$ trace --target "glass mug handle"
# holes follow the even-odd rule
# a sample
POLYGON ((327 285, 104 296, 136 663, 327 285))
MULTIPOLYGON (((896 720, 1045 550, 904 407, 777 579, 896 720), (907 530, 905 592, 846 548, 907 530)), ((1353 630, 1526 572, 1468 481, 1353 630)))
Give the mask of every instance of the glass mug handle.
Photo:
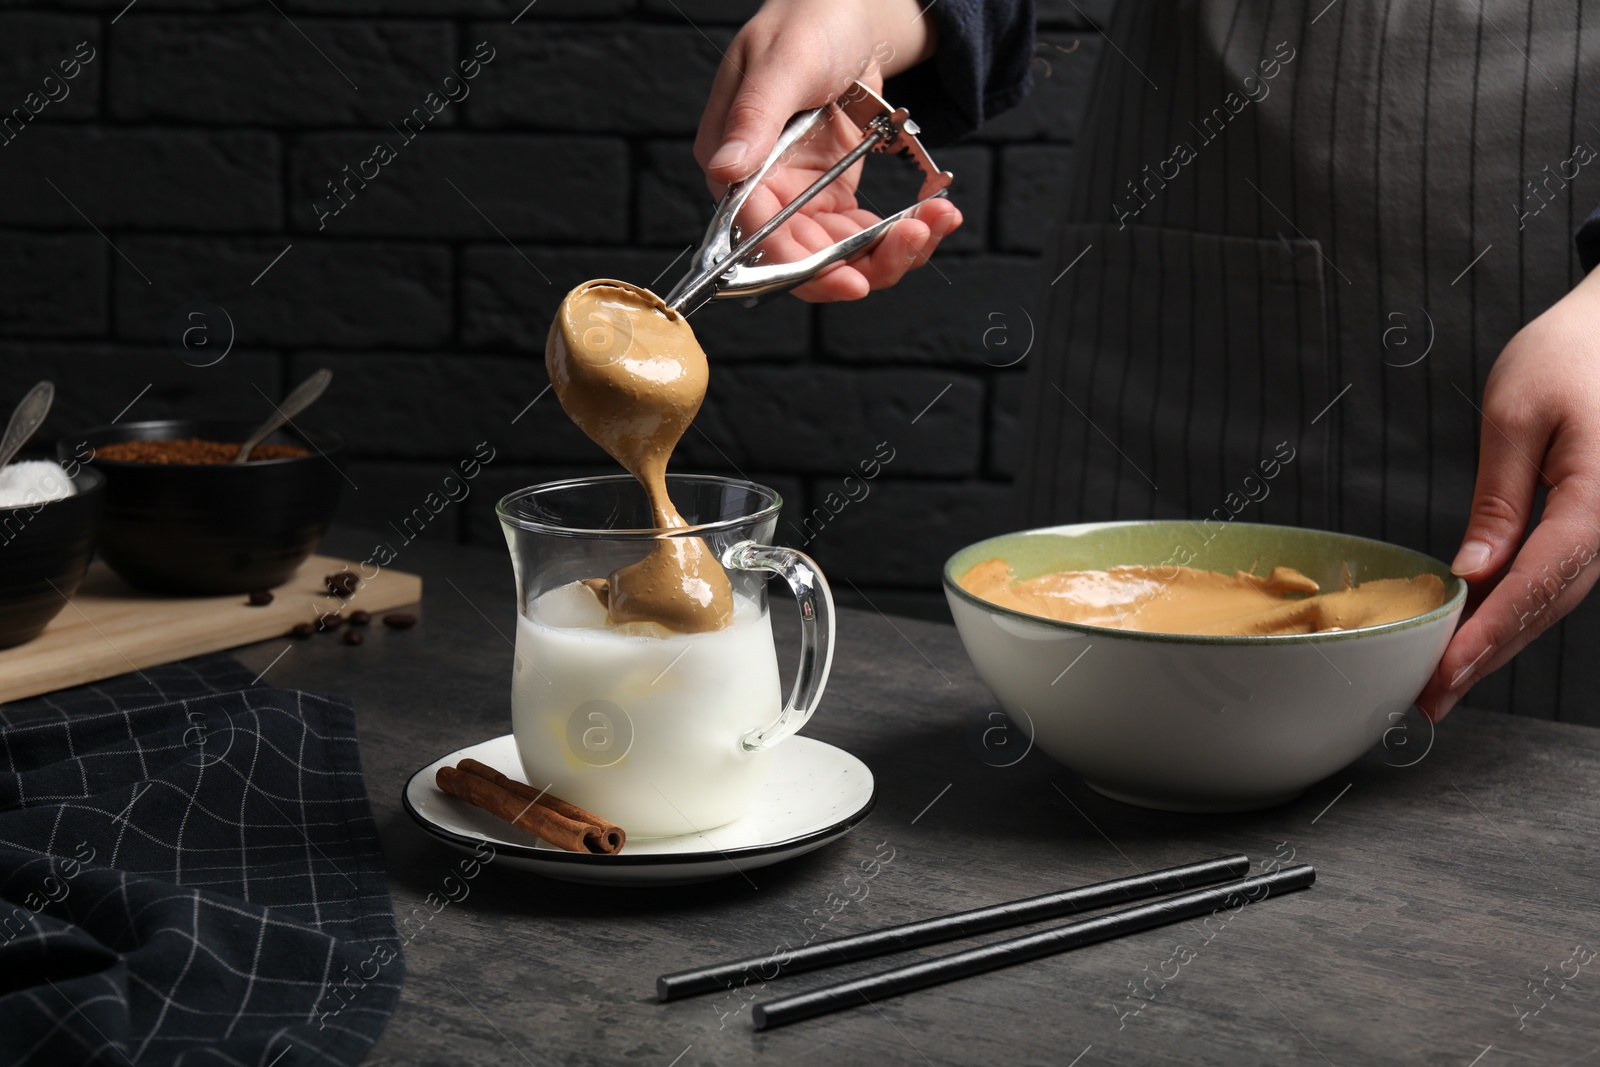
POLYGON ((723 554, 723 565, 734 569, 766 572, 784 577, 795 596, 801 615, 799 668, 787 703, 773 722, 741 738, 743 748, 750 752, 771 748, 803 727, 815 710, 824 689, 831 665, 835 632, 834 606, 828 584, 813 560, 805 554, 789 548, 759 545, 751 540, 731 545, 723 554))

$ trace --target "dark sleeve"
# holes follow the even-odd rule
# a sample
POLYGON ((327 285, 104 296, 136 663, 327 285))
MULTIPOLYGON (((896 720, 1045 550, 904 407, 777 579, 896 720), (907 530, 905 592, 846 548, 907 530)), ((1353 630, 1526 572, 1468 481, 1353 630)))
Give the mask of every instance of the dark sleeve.
POLYGON ((1574 235, 1581 264, 1586 273, 1595 268, 1600 262, 1600 208, 1596 208, 1579 227, 1574 235))
POLYGON ((1034 45, 1034 0, 934 0, 925 7, 923 17, 931 19, 939 32, 939 42, 934 58, 888 81, 884 95, 893 105, 906 107, 921 130, 924 141, 935 148, 971 132, 995 115, 1019 104, 1032 85, 1031 61, 1034 45))

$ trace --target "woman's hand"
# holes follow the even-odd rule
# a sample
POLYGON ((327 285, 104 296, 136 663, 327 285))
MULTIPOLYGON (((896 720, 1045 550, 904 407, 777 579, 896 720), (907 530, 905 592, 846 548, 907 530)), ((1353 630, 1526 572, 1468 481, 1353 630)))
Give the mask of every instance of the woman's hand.
POLYGON ((1595 560, 1600 551, 1600 273, 1599 269, 1512 339, 1495 363, 1484 389, 1480 460, 1469 527, 1451 569, 1469 582, 1477 606, 1456 633, 1418 702, 1422 711, 1436 723, 1474 683, 1503 665, 1580 602, 1597 581, 1595 560), (1550 487, 1541 517, 1524 544, 1538 484, 1550 487))
MULTIPOLYGON (((714 197, 761 166, 790 116, 837 100, 856 79, 881 92, 884 79, 926 60, 935 47, 934 30, 917 0, 768 0, 733 40, 717 73, 694 146, 714 197)), ((923 205, 914 217, 898 222, 866 256, 827 269, 793 292, 804 299, 818 301, 851 300, 896 283, 909 270, 926 262, 940 240, 961 225, 961 212, 942 197, 923 205)), ((821 192, 762 245, 765 263, 792 262, 878 222, 880 215, 857 204, 860 163, 821 192)), ((748 233, 806 188, 861 139, 857 127, 838 114, 827 132, 798 147, 750 198, 739 222, 748 233)))

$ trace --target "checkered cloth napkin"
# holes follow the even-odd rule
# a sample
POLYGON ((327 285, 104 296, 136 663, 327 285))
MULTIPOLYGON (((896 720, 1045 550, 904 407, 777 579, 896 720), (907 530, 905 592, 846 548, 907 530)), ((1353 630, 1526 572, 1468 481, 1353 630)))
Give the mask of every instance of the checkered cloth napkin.
POLYGON ((250 672, 219 654, 0 707, 0 1063, 292 1067, 356 1064, 366 1054, 398 1002, 404 966, 375 830, 366 795, 351 708, 334 698, 251 686, 250 672))

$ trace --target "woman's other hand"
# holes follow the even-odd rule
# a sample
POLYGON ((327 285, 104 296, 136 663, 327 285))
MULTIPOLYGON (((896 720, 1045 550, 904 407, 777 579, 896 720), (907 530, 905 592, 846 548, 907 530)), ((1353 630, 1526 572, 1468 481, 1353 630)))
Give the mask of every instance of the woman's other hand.
POLYGON ((1417 704, 1436 722, 1479 680, 1506 664, 1526 645, 1571 610, 1587 595, 1597 579, 1596 557, 1600 552, 1600 270, 1596 270, 1561 300, 1521 330, 1502 351, 1488 378, 1483 395, 1480 458, 1469 526, 1451 569, 1469 582, 1478 606, 1458 629, 1417 704), (1539 523, 1527 533, 1539 484, 1550 487, 1539 523))

